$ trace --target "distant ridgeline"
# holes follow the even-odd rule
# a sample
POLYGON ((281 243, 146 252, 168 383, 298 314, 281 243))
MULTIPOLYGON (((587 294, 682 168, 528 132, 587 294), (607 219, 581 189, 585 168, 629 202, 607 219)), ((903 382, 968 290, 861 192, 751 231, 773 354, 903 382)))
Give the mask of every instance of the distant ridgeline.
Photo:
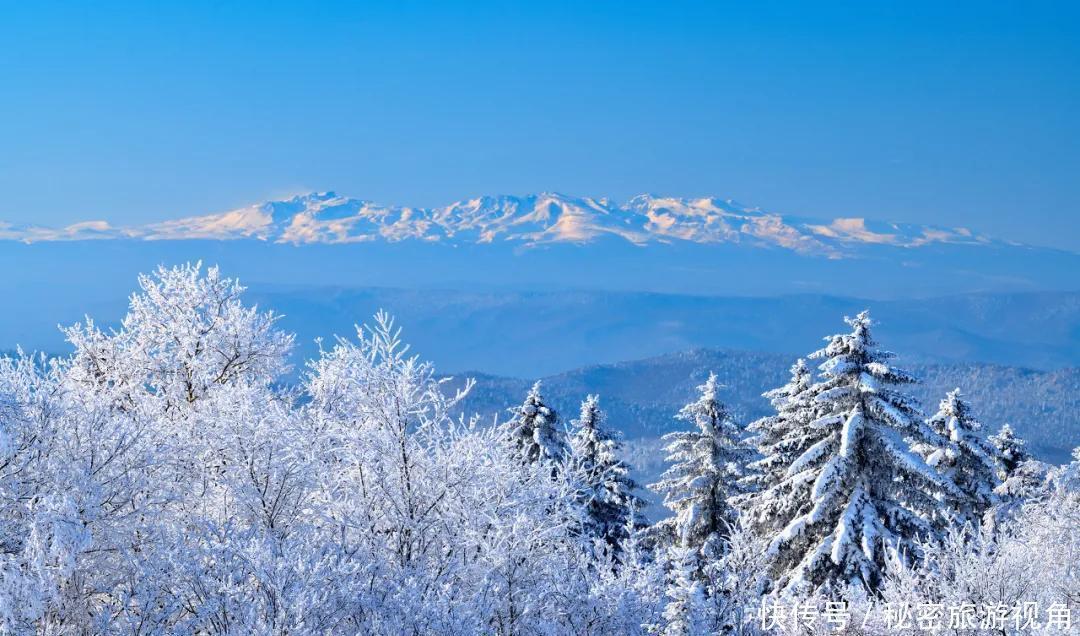
POLYGON ((809 293, 876 298, 923 298, 973 292, 1075 291, 1079 253, 1018 244, 965 229, 881 222, 860 218, 807 218, 771 212, 719 198, 674 198, 642 195, 623 202, 550 193, 525 196, 483 196, 435 208, 384 205, 325 192, 260 203, 228 211, 136 226, 115 226, 104 220, 88 220, 61 228, 6 224, 0 226, 0 266, 20 274, 0 282, 0 292, 30 295, 44 304, 45 324, 55 324, 49 306, 82 313, 114 293, 125 298, 133 271, 147 271, 159 264, 201 260, 222 267, 246 283, 456 289, 597 289, 688 294, 756 296, 809 293), (77 266, 92 260, 95 268, 77 266))
MULTIPOLYGON (((697 349, 636 361, 587 367, 542 379, 547 400, 567 419, 575 416, 581 399, 587 394, 598 393, 610 424, 629 439, 656 437, 681 427, 672 417, 712 370, 722 382, 721 395, 742 425, 770 413, 768 402, 760 394, 784 383, 794 356, 729 350, 697 349)), ((942 397, 951 389, 960 388, 984 426, 983 435, 990 435, 1007 422, 1027 441, 1029 450, 1041 460, 1057 463, 1067 462, 1071 449, 1080 444, 1080 368, 1040 371, 995 365, 969 364, 913 364, 906 367, 922 380, 908 390, 921 401, 924 411, 932 412, 942 397)), ((520 403, 534 380, 479 375, 474 389, 461 409, 491 416, 496 413, 505 419, 506 409, 520 403)))

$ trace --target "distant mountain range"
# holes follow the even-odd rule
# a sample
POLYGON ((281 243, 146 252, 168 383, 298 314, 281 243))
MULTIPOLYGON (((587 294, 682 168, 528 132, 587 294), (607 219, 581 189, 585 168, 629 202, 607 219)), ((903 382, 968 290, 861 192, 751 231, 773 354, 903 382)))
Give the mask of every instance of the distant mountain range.
POLYGON ((488 291, 259 287, 250 290, 250 299, 283 313, 282 327, 296 333, 305 353, 313 353, 313 338, 335 334, 352 335, 354 323, 366 321, 379 308, 393 313, 414 349, 447 371, 478 370, 495 374, 534 378, 588 365, 649 357, 699 347, 722 348, 802 355, 818 347, 824 336, 846 328, 841 317, 869 308, 877 324, 878 339, 908 362, 931 363, 979 362, 1045 369, 1080 366, 1080 293, 1060 292, 961 295, 927 299, 884 301, 808 294, 767 298, 694 296, 628 292, 552 291, 488 291))
POLYGON ((635 245, 687 242, 706 244, 731 243, 780 248, 804 254, 835 258, 847 257, 857 245, 883 245, 912 248, 935 244, 986 245, 1000 243, 967 229, 891 223, 871 223, 861 218, 808 219, 784 216, 714 197, 691 199, 640 195, 624 202, 547 193, 525 196, 484 196, 434 208, 387 206, 325 192, 307 194, 280 201, 271 201, 234 210, 136 226, 114 226, 103 220, 86 221, 59 228, 24 225, 0 224, 0 238, 28 242, 104 239, 176 240, 254 238, 271 242, 300 244, 414 240, 458 244, 508 241, 529 245, 556 243, 588 243, 602 237, 617 237, 635 245))
POLYGON ((876 222, 853 216, 814 219, 783 215, 717 198, 689 199, 641 195, 624 202, 556 194, 480 197, 435 208, 388 206, 326 192, 257 204, 235 210, 142 225, 115 226, 106 221, 88 221, 60 228, 0 223, 0 266, 19 275, 0 281, 0 294, 12 285, 54 288, 69 284, 80 292, 97 290, 97 297, 129 290, 136 273, 158 265, 201 260, 249 283, 410 288, 548 290, 583 289, 687 294, 765 296, 805 292, 879 299, 921 297, 969 292, 1077 291, 1080 253, 1028 246, 986 236, 970 229, 876 222))
POLYGON ((657 436, 673 427, 671 417, 710 369, 728 385, 725 395, 744 422, 765 413, 761 392, 782 382, 793 359, 818 347, 823 336, 843 330, 842 317, 869 307, 877 322, 877 337, 927 380, 915 390, 929 410, 949 388, 962 387, 988 426, 1011 421, 1042 458, 1063 462, 1080 433, 1080 253, 1014 244, 966 229, 868 221, 853 217, 810 219, 777 214, 716 198, 684 199, 642 195, 624 202, 552 194, 481 197, 437 208, 385 206, 328 192, 309 194, 220 213, 123 228, 95 220, 60 228, 0 223, 0 292, 7 310, 0 313, 0 349, 67 350, 55 325, 76 323, 87 313, 106 326, 119 322, 138 274, 159 266, 200 260, 249 285, 248 301, 284 314, 280 327, 298 334, 298 364, 315 353, 315 337, 346 336, 380 307, 396 315, 415 351, 447 372, 479 371, 480 384, 466 407, 490 415, 519 402, 532 379, 545 376, 548 394, 565 416, 572 417, 585 393, 599 392, 614 424, 632 438, 631 450, 646 477, 660 468, 657 436))
MULTIPOLYGON (((673 417, 682 405, 694 397, 696 388, 711 371, 717 373, 723 385, 720 394, 741 426, 772 411, 761 393, 786 381, 793 356, 771 353, 710 349, 696 349, 647 359, 586 367, 542 378, 542 393, 566 427, 578 415, 580 402, 587 394, 598 394, 609 425, 624 437, 623 457, 631 465, 633 477, 641 484, 655 483, 667 466, 660 435, 687 426, 673 417)), ((922 381, 907 388, 931 414, 946 391, 960 387, 983 425, 982 435, 995 433, 1003 423, 1010 423, 1036 458, 1053 463, 1068 463, 1071 449, 1080 445, 1080 368, 1040 371, 989 364, 903 364, 899 365, 912 372, 922 381)), ((448 390, 460 385, 468 375, 478 382, 458 411, 463 415, 479 414, 484 423, 510 418, 507 410, 520 404, 533 381, 480 374, 463 374, 453 377, 448 390)), ((668 515, 652 492, 643 491, 648 518, 659 519, 668 515)))
MULTIPOLYGON (((770 412, 769 405, 760 393, 785 383, 794 356, 780 354, 711 349, 697 349, 640 360, 586 367, 542 378, 544 395, 566 423, 577 417, 580 401, 589 393, 599 394, 610 424, 639 447, 656 449, 648 440, 686 425, 673 419, 680 407, 695 396, 695 387, 703 382, 710 371, 717 373, 723 385, 720 395, 743 425, 770 412)), ((984 433, 993 433, 1005 422, 1011 423, 1020 435, 1027 439, 1032 453, 1042 459, 1059 463, 1067 461, 1072 448, 1080 445, 1080 368, 1039 371, 988 364, 902 364, 897 365, 911 371, 923 381, 906 389, 921 401, 925 412, 932 413, 946 392, 959 386, 984 425, 984 433)), ((508 408, 520 404, 533 381, 472 373, 478 383, 462 409, 466 413, 480 413, 487 421, 497 415, 505 419, 508 408)), ((658 460, 647 452, 644 461, 653 464, 658 460)), ((453 378, 456 384, 468 373, 453 378)))
MULTIPOLYGON (((256 284, 249 289, 246 300, 284 315, 279 326, 297 335, 298 361, 315 354, 315 339, 354 335, 354 325, 367 321, 379 308, 392 312, 414 349, 446 372, 477 371, 532 379, 588 365, 651 357, 698 347, 750 350, 794 356, 816 349, 824 336, 843 329, 842 317, 869 308, 878 324, 875 332, 884 345, 898 352, 906 363, 988 363, 1048 370, 1080 366, 1080 292, 1044 292, 957 295, 923 299, 879 300, 852 297, 805 294, 761 298, 602 291, 447 290, 256 284)), ((56 325, 78 322, 88 313, 103 325, 115 325, 124 314, 133 282, 124 275, 106 291, 89 279, 82 285, 79 276, 100 273, 102 266, 89 258, 85 267, 66 268, 76 280, 16 287, 3 293, 15 310, 0 312, 0 346, 63 351, 66 347, 56 325)), ((0 281, 0 290, 18 277, 40 275, 35 268, 20 270, 12 266, 17 276, 0 281)))

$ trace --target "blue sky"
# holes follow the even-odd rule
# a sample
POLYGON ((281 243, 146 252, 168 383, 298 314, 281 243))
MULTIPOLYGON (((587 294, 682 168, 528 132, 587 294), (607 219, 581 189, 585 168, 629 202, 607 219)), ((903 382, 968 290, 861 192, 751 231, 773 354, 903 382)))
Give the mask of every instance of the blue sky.
POLYGON ((1014 240, 1080 250, 1080 14, 1066 3, 834 3, 824 8, 801 2, 345 3, 0 3, 0 220, 55 225, 97 217, 124 224, 213 211, 299 191, 328 189, 387 203, 434 205, 482 193, 523 193, 545 190, 621 198, 642 192, 689 196, 715 194, 791 214, 869 218, 970 226, 1014 240))

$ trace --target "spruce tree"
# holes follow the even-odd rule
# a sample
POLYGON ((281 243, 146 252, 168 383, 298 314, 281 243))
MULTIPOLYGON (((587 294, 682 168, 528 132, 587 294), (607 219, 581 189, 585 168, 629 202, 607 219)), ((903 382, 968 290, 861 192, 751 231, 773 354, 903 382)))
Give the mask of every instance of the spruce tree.
POLYGON ((1016 436, 1011 426, 1006 422, 1000 429, 998 433, 989 437, 988 442, 994 450, 994 457, 998 472, 999 481, 1005 481, 1014 475, 1020 466, 1032 458, 1026 450, 1026 441, 1016 436))
POLYGON ((510 424, 509 436, 515 452, 524 463, 534 463, 540 461, 560 462, 564 457, 567 449, 563 433, 557 429, 558 416, 555 410, 546 405, 541 394, 541 381, 536 381, 521 406, 510 410, 516 417, 510 424))
POLYGON ((695 426, 697 430, 673 432, 665 435, 667 460, 672 463, 659 482, 649 487, 656 492, 664 495, 664 505, 673 512, 673 516, 658 523, 655 527, 661 538, 682 547, 707 552, 722 549, 723 538, 729 533, 735 521, 736 513, 729 500, 744 493, 740 480, 745 477, 745 463, 749 457, 747 449, 739 439, 740 430, 733 421, 726 407, 717 397, 717 376, 711 372, 706 382, 698 388, 701 394, 697 400, 684 406, 676 417, 695 426))
POLYGON ((735 501, 742 514, 743 522, 755 533, 762 535, 778 531, 797 513, 797 509, 809 496, 811 483, 792 479, 788 469, 799 455, 829 433, 825 430, 809 426, 816 418, 818 407, 813 398, 814 394, 812 376, 804 360, 800 358, 791 368, 791 378, 787 384, 764 394, 776 410, 776 414, 759 419, 746 427, 756 435, 749 441, 763 458, 749 464, 750 473, 745 480, 750 491, 735 501))
POLYGON ((827 338, 828 345, 810 356, 825 361, 818 367, 824 379, 812 388, 817 416, 805 428, 812 433, 802 440, 799 454, 787 467, 785 478, 792 491, 775 493, 786 500, 772 509, 782 513, 784 527, 771 538, 765 554, 775 587, 801 592, 858 585, 874 590, 879 586, 886 563, 918 554, 918 538, 936 539, 935 527, 929 522, 942 497, 959 497, 959 490, 912 452, 907 442, 930 443, 934 436, 922 422, 916 402, 895 387, 917 381, 913 377, 889 365, 893 354, 879 349, 871 336, 869 312, 863 312, 853 319, 845 319, 853 331, 827 338))
POLYGON ((623 541, 628 538, 630 529, 638 526, 641 522, 635 511, 641 509, 644 503, 634 491, 639 487, 629 475, 629 467, 617 457, 622 444, 605 425, 605 416, 599 405, 599 397, 590 394, 582 403, 579 418, 573 422, 573 431, 570 441, 571 456, 581 483, 578 492, 585 510, 584 529, 586 535, 603 541, 617 553, 620 549, 623 541))
POLYGON ((1046 479, 1049 466, 1036 460, 1026 451, 1026 441, 1016 436, 1009 424, 1004 424, 998 433, 989 438, 989 444, 994 450, 994 460, 997 467, 1000 483, 994 491, 1000 502, 997 517, 1014 515, 1025 501, 1038 498, 1045 494, 1046 479))
POLYGON ((993 448, 978 435, 981 425, 973 416, 970 406, 963 398, 959 389, 953 389, 941 400, 938 411, 926 421, 932 431, 943 438, 944 444, 934 448, 926 448, 923 454, 928 463, 953 482, 965 496, 956 502, 959 508, 950 520, 954 522, 978 524, 984 514, 995 501, 994 489, 999 485, 993 448))
POLYGON ((698 551, 689 547, 672 546, 668 548, 667 557, 669 561, 665 595, 668 599, 663 612, 663 627, 660 633, 664 636, 696 636, 710 632, 707 627, 705 590, 700 578, 701 565, 698 551))

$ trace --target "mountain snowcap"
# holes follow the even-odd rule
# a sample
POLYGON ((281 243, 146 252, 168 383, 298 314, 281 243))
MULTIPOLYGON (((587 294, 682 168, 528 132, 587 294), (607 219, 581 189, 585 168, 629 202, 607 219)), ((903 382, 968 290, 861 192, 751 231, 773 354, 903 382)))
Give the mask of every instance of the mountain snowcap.
POLYGON ((933 244, 989 244, 994 242, 965 228, 947 228, 919 225, 869 222, 862 218, 837 218, 825 221, 783 216, 714 197, 691 199, 640 195, 624 202, 547 193, 525 196, 484 196, 434 208, 387 206, 323 191, 257 204, 225 212, 136 226, 115 227, 104 221, 87 221, 60 228, 0 224, 0 239, 32 242, 101 239, 158 240, 218 239, 249 239, 296 244, 415 240, 455 244, 513 242, 531 246, 554 243, 586 244, 609 236, 642 246, 653 243, 740 244, 780 248, 809 255, 837 258, 847 255, 854 246, 870 244, 912 248, 933 244))

